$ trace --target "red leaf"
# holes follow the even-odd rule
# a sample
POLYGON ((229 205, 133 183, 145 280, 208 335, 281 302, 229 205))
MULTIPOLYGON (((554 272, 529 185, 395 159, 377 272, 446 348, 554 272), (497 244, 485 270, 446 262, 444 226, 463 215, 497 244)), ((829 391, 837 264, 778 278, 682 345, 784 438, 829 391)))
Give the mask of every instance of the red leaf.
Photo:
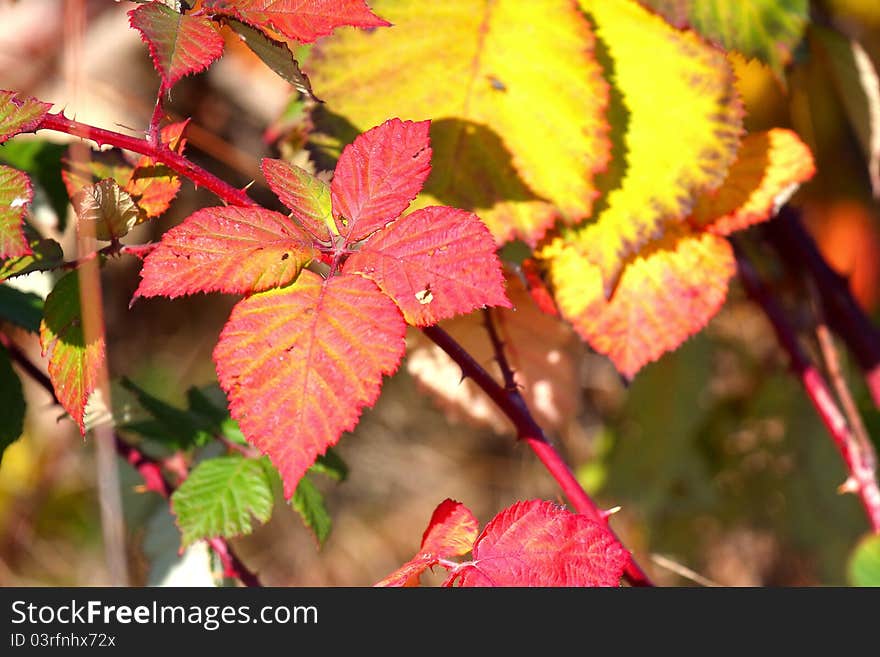
POLYGON ((341 154, 331 184, 333 214, 339 233, 350 242, 361 240, 394 220, 404 211, 419 192, 430 171, 431 150, 429 144, 429 121, 415 122, 394 118, 358 136, 341 154))
MULTIPOLYGON (((179 176, 168 167, 157 162, 149 156, 141 156, 131 173, 126 185, 125 189, 136 201, 146 218, 159 216, 167 210, 179 191, 181 184, 179 176)), ((160 132, 160 142, 168 145, 173 151, 182 154, 186 144, 183 133, 190 120, 166 125, 160 132)))
POLYGON ((313 245, 286 216, 260 208, 243 208, 230 206, 207 208, 197 211, 179 225, 165 233, 160 244, 146 258, 141 272, 142 280, 134 298, 163 295, 173 297, 200 292, 222 292, 234 294, 245 294, 285 285, 296 278, 300 271, 315 255, 313 245))
POLYGON ((391 24, 372 13, 364 0, 205 0, 203 4, 205 8, 215 13, 229 15, 257 27, 272 29, 287 37, 306 43, 314 41, 319 37, 328 35, 338 27, 346 25, 365 28, 387 26, 391 24))
POLYGON ((32 97, 20 95, 14 91, 0 90, 0 143, 5 142, 18 133, 34 131, 52 107, 51 103, 44 103, 32 97))
POLYGON ((236 304, 213 353, 220 382, 228 396, 231 415, 237 419, 247 440, 270 457, 283 478, 285 498, 291 498, 299 480, 318 455, 337 442, 341 433, 355 427, 363 407, 372 405, 379 396, 383 375, 391 375, 398 367, 405 348, 405 322, 394 304, 371 282, 358 276, 340 275, 325 280, 306 270, 293 286, 254 295, 236 304))
POLYGON ((33 193, 30 182, 26 174, 11 167, 0 166, 0 259, 12 258, 31 254, 32 250, 24 233, 23 228, 24 217, 33 197, 33 193))
POLYGON ((292 210, 293 214, 303 227, 307 231, 318 241, 329 243, 331 238, 330 234, 331 206, 329 187, 325 182, 301 168, 282 160, 265 158, 261 163, 261 168, 269 186, 285 206, 292 210))
POLYGON ((409 325, 428 326, 458 314, 465 314, 479 307, 492 306, 511 307, 504 290, 504 282, 492 235, 475 214, 461 210, 436 206, 422 209, 398 220, 372 237, 363 247, 348 259, 345 272, 360 274, 372 280, 396 302, 409 325))
POLYGON ((143 41, 148 45, 153 62, 162 79, 161 91, 167 91, 182 77, 203 70, 222 55, 224 43, 216 25, 209 19, 182 14, 159 2, 152 2, 142 5, 128 12, 130 25, 141 33, 143 41))
POLYGON ((473 560, 462 565, 448 577, 446 586, 458 581, 462 586, 617 586, 630 557, 628 553, 606 527, 581 515, 574 514, 548 501, 533 500, 517 503, 497 515, 485 528, 473 547, 473 560))
POLYGON ((441 559, 464 555, 471 550, 478 533, 478 522, 469 509, 459 502, 447 498, 435 510, 423 536, 420 553, 393 573, 379 582, 374 586, 385 587, 414 586, 418 584, 418 578, 424 570, 436 564, 441 559))

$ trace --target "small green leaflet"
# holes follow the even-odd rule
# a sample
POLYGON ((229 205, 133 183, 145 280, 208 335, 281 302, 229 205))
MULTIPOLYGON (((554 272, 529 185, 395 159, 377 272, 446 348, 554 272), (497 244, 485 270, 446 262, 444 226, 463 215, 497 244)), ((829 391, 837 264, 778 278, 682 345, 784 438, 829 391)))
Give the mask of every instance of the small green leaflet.
MULTIPOLYGON (((326 508, 324 498, 309 476, 305 475, 299 481, 290 502, 292 508, 298 512, 304 523, 314 534, 319 544, 323 544, 329 535, 332 527, 332 520, 326 508)), ((315 469, 313 465, 312 472, 315 469)))
POLYGON ((217 537, 229 537, 252 533, 255 520, 264 523, 271 517, 274 499, 269 472, 271 467, 267 459, 247 459, 239 454, 208 459, 198 464, 171 497, 172 509, 182 533, 182 546, 186 547, 199 540, 217 537))

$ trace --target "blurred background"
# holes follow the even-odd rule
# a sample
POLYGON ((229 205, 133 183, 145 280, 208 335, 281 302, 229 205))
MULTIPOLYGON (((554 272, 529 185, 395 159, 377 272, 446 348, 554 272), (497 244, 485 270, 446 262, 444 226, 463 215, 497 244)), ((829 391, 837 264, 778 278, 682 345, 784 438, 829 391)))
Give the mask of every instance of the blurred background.
MULTIPOLYGON (((777 346, 771 327, 734 281, 726 306, 705 331, 625 384, 605 359, 589 352, 563 328, 554 326, 563 364, 533 364, 528 383, 540 387, 568 381, 552 436, 585 486, 605 507, 622 506, 611 524, 660 585, 693 585, 683 567, 719 585, 845 585, 848 555, 868 527, 856 497, 836 493, 846 477, 841 460, 777 346)), ((333 532, 321 549, 295 512, 278 499, 271 521, 232 543, 243 561, 270 585, 371 585, 414 555, 432 510, 447 496, 467 504, 483 524, 516 499, 541 498, 563 501, 556 485, 527 448, 516 443, 503 421, 480 422, 446 410, 418 381, 432 365, 426 348, 412 335, 412 354, 353 433, 344 435, 337 449, 351 471, 345 483, 318 480, 333 519, 333 532)), ((880 208, 872 192, 860 136, 851 123, 827 35, 809 31, 783 81, 762 65, 732 56, 748 111, 747 128, 793 127, 812 148, 820 171, 795 199, 824 255, 849 280, 860 305, 880 321, 880 208)), ((102 543, 93 441, 84 439, 42 389, 24 376, 29 411, 24 436, 5 451, 0 469, 0 585, 97 585, 109 582, 102 543)), ((143 43, 127 23, 128 2, 83 1, 87 19, 80 27, 65 0, 0 1, 0 85, 52 102, 71 118, 124 132, 144 130, 152 113, 158 82, 143 43)), ((302 142, 290 86, 265 69, 236 39, 229 38, 226 55, 205 74, 186 78, 174 87, 168 109, 176 118, 191 117, 188 152, 192 159, 239 187, 255 181, 251 195, 272 207, 276 202, 259 175, 259 158, 294 154, 302 142)), ((183 407, 188 388, 216 383, 211 352, 235 298, 217 295, 168 300, 140 300, 129 310, 140 264, 131 257, 112 260, 102 273, 110 374, 115 381, 124 376, 162 400, 183 407)), ((139 475, 119 462, 131 584, 179 583, 210 584, 217 569, 202 545, 179 554, 179 535, 164 501, 142 490, 139 475)), ((829 0, 820 6, 842 34, 858 39, 876 67, 880 67, 880 4, 873 0, 829 0)), ((187 182, 169 213, 130 234, 129 243, 149 242, 196 209, 217 201, 187 182)), ((841 348, 845 372, 872 436, 880 436, 880 419, 859 376, 841 348)), ((73 226, 46 202, 35 212, 34 223, 74 249, 73 226)), ((65 136, 40 133, 14 142, 40 142, 40 153, 63 153, 65 136)), ((54 280, 50 273, 17 278, 16 284, 46 295, 54 280)), ((36 336, 18 331, 13 338, 36 362, 40 360, 36 336)), ((114 385, 114 409, 130 413, 130 395, 114 385)))

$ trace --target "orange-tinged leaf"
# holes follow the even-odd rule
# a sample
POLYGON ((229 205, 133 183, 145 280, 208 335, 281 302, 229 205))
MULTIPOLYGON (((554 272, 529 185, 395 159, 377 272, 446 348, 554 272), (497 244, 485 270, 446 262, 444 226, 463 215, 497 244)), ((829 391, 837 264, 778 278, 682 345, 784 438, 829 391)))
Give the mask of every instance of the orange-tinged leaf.
POLYGON ((605 182, 609 190, 604 200, 604 208, 593 224, 578 230, 571 240, 590 247, 582 253, 600 268, 605 294, 610 296, 626 262, 648 243, 661 237, 669 224, 683 221, 690 212, 697 194, 719 187, 736 154, 741 132, 741 110, 732 69, 723 52, 702 41, 694 32, 677 30, 632 0, 580 0, 580 4, 597 26, 597 35, 607 54, 606 74, 615 91, 610 113, 615 131, 614 169, 605 182))
POLYGON ((140 216, 139 208, 129 194, 125 191, 112 179, 104 179, 93 185, 84 186, 73 198, 72 202, 81 225, 85 222, 93 223, 92 231, 95 237, 100 240, 117 240, 125 235, 139 222, 140 216))
MULTIPOLYGON (((394 115, 414 120, 432 119, 433 172, 417 205, 445 204, 474 211, 485 221, 499 243, 518 237, 534 244, 562 213, 564 220, 575 223, 589 216, 596 193, 593 176, 607 167, 610 145, 606 117, 609 90, 594 52, 595 41, 589 23, 570 0, 446 0, 442 2, 401 2, 376 0, 373 7, 395 26, 387 31, 339 33, 322 43, 310 61, 310 78, 329 107, 360 131, 394 115)), ((339 121, 325 116, 321 126, 345 141, 351 138, 339 121)))
POLYGON ((5 166, 0 166, 0 260, 28 255, 32 252, 23 230, 23 221, 33 197, 33 193, 30 182, 26 174, 13 168, 5 166))
POLYGON ((269 186, 283 204, 289 208, 300 225, 319 242, 329 243, 331 239, 330 228, 333 224, 330 191, 329 185, 306 170, 282 160, 265 158, 261 163, 261 168, 269 186))
MULTIPOLYGON (((496 329, 505 344, 505 351, 522 394, 541 426, 554 431, 564 431, 579 412, 580 397, 578 380, 580 358, 583 351, 582 342, 567 323, 540 310, 516 276, 507 280, 507 293, 515 308, 493 312, 496 329)), ((445 352, 420 333, 413 333, 408 343, 406 367, 422 389, 428 391, 437 404, 454 419, 463 418, 476 424, 487 425, 497 432, 515 433, 514 427, 482 390, 469 378, 462 380, 461 369, 445 352)), ((441 326, 469 353, 490 372, 500 385, 505 385, 480 313, 444 321, 441 326)))
POLYGON ((371 11, 364 0, 205 0, 203 4, 205 8, 216 14, 229 15, 256 27, 272 29, 289 38, 304 42, 311 42, 322 36, 328 35, 335 29, 342 26, 353 26, 365 28, 388 26, 388 22, 377 16, 371 11))
POLYGON ((429 145, 429 121, 417 122, 390 119, 358 136, 341 154, 330 186, 333 215, 338 233, 350 242, 358 241, 381 229, 400 215, 420 191, 431 169, 431 149, 429 145))
POLYGON ((631 556, 605 526, 583 516, 572 513, 550 502, 540 500, 520 501, 498 514, 485 528, 474 545, 472 561, 460 565, 447 580, 446 585, 458 583, 462 586, 617 586, 631 556))
POLYGON ((162 90, 167 91, 182 77, 205 70, 214 60, 222 56, 224 41, 215 23, 209 19, 181 13, 157 1, 142 5, 128 12, 131 26, 141 33, 142 38, 149 47, 151 58, 162 79, 162 90))
POLYGON ((105 179, 112 179, 123 188, 127 187, 133 168, 123 160, 119 152, 115 151, 90 151, 90 159, 86 160, 70 157, 62 158, 61 176, 68 194, 71 199, 75 198, 83 188, 94 184, 105 179))
POLYGON ((43 356, 49 356, 48 372, 56 394, 61 404, 77 423, 81 432, 85 433, 84 415, 86 406, 92 393, 96 390, 98 376, 105 357, 105 346, 103 337, 87 343, 83 331, 78 272, 73 271, 61 278, 46 299, 44 307, 44 316, 40 326, 40 340, 43 356))
POLYGON ((452 208, 434 206, 418 210, 398 220, 375 235, 348 259, 344 272, 359 274, 373 280, 400 308, 408 324, 428 327, 442 320, 486 306, 511 307, 504 291, 504 280, 492 237, 485 225, 472 213, 452 208))
POLYGON ((642 251, 624 270, 614 295, 609 301, 605 298, 600 270, 580 253, 581 244, 565 244, 559 239, 548 251, 553 251, 549 269, 558 304, 563 315, 595 350, 608 356, 623 375, 630 378, 643 366, 678 346, 686 339, 701 329, 720 308, 725 300, 729 280, 735 272, 735 260, 727 239, 708 233, 696 233, 683 226, 669 232, 661 239, 642 251))
POLYGON ((32 97, 22 95, 14 91, 0 90, 0 144, 19 133, 33 131, 48 113, 51 107, 51 103, 44 103, 32 97))
POLYGON ((372 405, 379 396, 383 375, 390 375, 397 369, 405 348, 405 323, 397 307, 372 282, 362 277, 342 274, 325 280, 305 270, 294 285, 257 294, 237 303, 213 353, 220 384, 228 395, 231 415, 238 421, 247 441, 269 456, 283 478, 285 498, 291 498, 301 477, 319 454, 338 441, 342 432, 353 429, 364 407, 372 405))
MULTIPOLYGON (((167 166, 159 163, 148 156, 141 156, 130 174, 124 189, 135 199, 145 218, 157 217, 167 210, 179 191, 181 184, 179 176, 167 166)), ((168 124, 160 131, 160 141, 176 152, 182 154, 186 144, 183 133, 190 120, 168 124)))
POLYGON ((744 139, 735 161, 721 187, 698 198, 691 220, 694 227, 705 228, 718 235, 727 235, 768 219, 786 202, 802 183, 814 175, 815 167, 810 150, 793 131, 782 129, 774 129, 769 131, 751 134, 744 139))
POLYGON ((301 270, 316 254, 310 240, 286 216, 265 209, 228 206, 207 208, 197 211, 180 224, 165 233, 160 244, 146 258, 141 272, 142 280, 134 296, 148 297, 162 295, 172 297, 201 292, 221 292, 233 294, 246 294, 284 285, 295 279, 301 270))
POLYGON ((375 585, 381 587, 418 586, 419 576, 428 568, 437 564, 439 560, 463 555, 471 551, 479 531, 478 522, 470 510, 461 503, 447 498, 435 510, 423 537, 420 551, 415 557, 375 585))

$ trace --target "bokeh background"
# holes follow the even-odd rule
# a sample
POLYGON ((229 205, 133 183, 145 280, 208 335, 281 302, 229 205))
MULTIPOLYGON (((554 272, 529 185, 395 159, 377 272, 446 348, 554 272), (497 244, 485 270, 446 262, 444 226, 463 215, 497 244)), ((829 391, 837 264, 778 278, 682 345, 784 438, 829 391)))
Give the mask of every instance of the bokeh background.
MULTIPOLYGON (((706 330, 625 384, 606 360, 582 347, 570 347, 574 365, 572 401, 578 412, 552 435, 586 487, 607 507, 621 506, 612 524, 659 584, 692 585, 680 565, 720 585, 845 585, 848 555, 868 526, 856 498, 836 493, 845 476, 839 456, 786 364, 767 321, 734 281, 726 306, 706 330)), ((557 487, 527 448, 516 443, 504 426, 478 426, 445 413, 404 368, 386 383, 380 400, 337 448, 351 470, 346 482, 319 481, 335 526, 321 549, 295 513, 279 499, 271 522, 233 543, 240 557, 270 585, 371 585, 412 556, 434 507, 447 496, 466 503, 484 523, 515 500, 537 497, 562 501, 557 487)), ((849 278, 858 301, 877 319, 880 290, 880 208, 871 194, 865 159, 835 85, 830 61, 821 41, 809 33, 782 81, 761 65, 734 57, 751 129, 792 126, 814 150, 820 173, 797 195, 807 223, 828 261, 849 278)), ((109 582, 102 543, 94 448, 58 410, 43 390, 24 377, 29 410, 24 436, 5 451, 0 469, 0 585, 97 585, 109 582)), ((87 20, 80 32, 64 0, 0 1, 0 88, 18 90, 54 103, 79 120, 124 131, 141 129, 150 119, 158 83, 143 44, 126 20, 130 2, 86 1, 87 20)), ((210 353, 235 298, 218 295, 128 303, 137 284, 138 261, 119 258, 103 270, 104 303, 111 377, 126 377, 167 402, 183 406, 187 388, 216 382, 210 353)), ((260 157, 279 155, 278 135, 291 88, 261 65, 232 38, 223 59, 204 74, 185 79, 174 88, 168 111, 179 117, 192 116, 188 151, 193 159, 238 186, 253 182, 253 197, 273 204, 257 168, 260 157)), ((119 462, 131 583, 210 583, 216 567, 202 546, 179 555, 179 536, 164 501, 139 489, 138 474, 119 462)), ((839 28, 862 43, 875 65, 880 67, 880 5, 874 0, 838 0, 821 3, 839 28)), ((138 230, 129 241, 147 242, 215 198, 186 184, 170 212, 138 230)), ((880 415, 841 349, 846 374, 872 435, 880 436, 880 415)), ((76 244, 71 226, 45 206, 34 221, 70 248, 76 244)), ((51 288, 52 274, 37 274, 17 282, 44 295, 51 288)), ((13 337, 37 361, 40 354, 35 337, 21 332, 13 337)), ((128 408, 124 390, 114 386, 114 408, 124 415, 128 408)), ((811 308, 794 304, 795 318, 810 326, 811 308)), ((39 140, 51 140, 63 148, 65 137, 40 134, 39 140)), ((297 147, 295 136, 282 145, 288 155, 297 147)))

